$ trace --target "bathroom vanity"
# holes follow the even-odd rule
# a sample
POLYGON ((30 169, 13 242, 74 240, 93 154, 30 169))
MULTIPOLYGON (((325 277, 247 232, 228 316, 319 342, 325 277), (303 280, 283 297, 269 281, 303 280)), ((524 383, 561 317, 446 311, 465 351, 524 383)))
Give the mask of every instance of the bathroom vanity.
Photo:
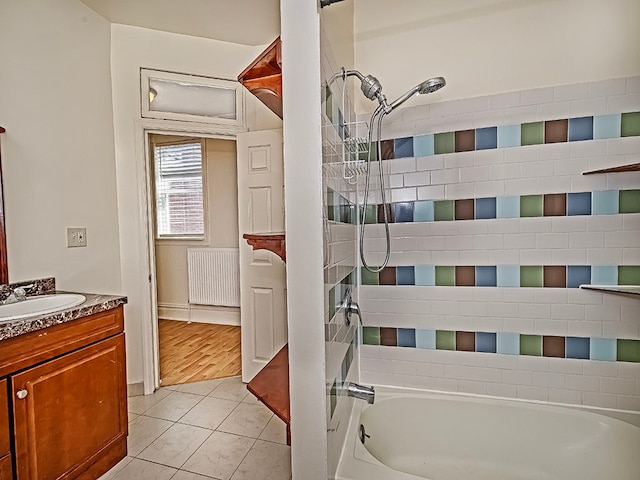
POLYGON ((125 297, 84 294, 87 300, 82 304, 63 311, 0 324, 0 480, 73 479, 96 479, 127 455, 127 404, 123 304, 127 302, 125 297))

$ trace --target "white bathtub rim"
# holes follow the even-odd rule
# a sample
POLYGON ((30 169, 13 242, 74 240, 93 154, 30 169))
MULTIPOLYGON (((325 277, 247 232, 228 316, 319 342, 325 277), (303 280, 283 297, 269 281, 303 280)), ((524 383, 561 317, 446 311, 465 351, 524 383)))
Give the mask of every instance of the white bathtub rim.
MULTIPOLYGON (((360 423, 360 415, 367 404, 362 401, 354 401, 348 428, 336 474, 336 480, 353 480, 365 478, 385 478, 385 480, 426 480, 421 477, 394 469, 382 463, 373 456, 358 439, 357 433, 360 423)), ((432 398, 450 398, 454 400, 468 399, 505 402, 519 402, 525 404, 581 411, 587 413, 600 414, 608 417, 617 422, 627 423, 640 428, 640 412, 589 406, 493 396, 460 392, 451 392, 436 390, 419 389, 375 384, 370 384, 376 388, 376 400, 381 401, 395 397, 432 398)))

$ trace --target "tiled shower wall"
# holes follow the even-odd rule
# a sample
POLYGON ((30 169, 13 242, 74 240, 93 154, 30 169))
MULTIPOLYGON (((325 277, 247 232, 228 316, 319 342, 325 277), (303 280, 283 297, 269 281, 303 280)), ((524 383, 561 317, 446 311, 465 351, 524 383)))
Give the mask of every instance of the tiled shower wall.
MULTIPOLYGON (((391 260, 387 269, 376 275, 363 271, 360 301, 364 316, 361 374, 363 382, 462 392, 640 411, 640 298, 579 289, 580 284, 640 284, 640 172, 582 175, 586 171, 640 162, 640 76, 603 81, 517 92, 408 108, 388 116, 383 134, 382 163, 391 193, 391 260)), ((377 265, 384 257, 384 239, 378 206, 365 212, 367 227, 367 263, 377 265)))
POLYGON ((324 201, 323 209, 325 302, 325 350, 328 458, 330 478, 335 474, 344 441, 353 399, 346 397, 343 386, 348 381, 357 381, 358 369, 358 346, 356 324, 347 325, 344 320, 344 298, 349 290, 357 300, 358 290, 356 276, 356 213, 355 205, 357 189, 353 179, 349 179, 343 167, 348 155, 345 151, 345 125, 355 121, 348 90, 343 89, 344 84, 341 78, 328 82, 333 74, 340 71, 341 66, 335 61, 327 34, 321 31, 321 71, 324 78, 322 96, 323 181, 324 201))

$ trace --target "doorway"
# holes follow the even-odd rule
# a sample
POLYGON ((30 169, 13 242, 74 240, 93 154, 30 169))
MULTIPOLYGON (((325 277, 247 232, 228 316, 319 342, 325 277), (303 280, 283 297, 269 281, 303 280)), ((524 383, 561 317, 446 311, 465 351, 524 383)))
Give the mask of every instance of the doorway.
POLYGON ((234 262, 238 248, 238 202, 236 141, 232 139, 209 138, 180 134, 148 133, 148 141, 151 207, 152 269, 155 264, 155 294, 157 309, 159 384, 165 386, 241 375, 240 324, 240 302, 233 295, 211 296, 197 293, 203 290, 229 290, 239 278, 224 273, 239 267, 234 262), (220 265, 220 252, 224 253, 225 265, 220 265), (208 269, 205 275, 197 273, 200 268, 208 269))

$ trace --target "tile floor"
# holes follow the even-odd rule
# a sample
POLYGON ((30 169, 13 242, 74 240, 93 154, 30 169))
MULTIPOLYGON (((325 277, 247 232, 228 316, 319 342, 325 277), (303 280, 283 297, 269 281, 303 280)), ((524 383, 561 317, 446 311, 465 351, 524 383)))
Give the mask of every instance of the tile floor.
POLYGON ((285 424, 249 393, 239 376, 160 388, 152 395, 129 397, 129 423, 128 456, 99 479, 107 480, 291 480, 290 449, 286 444, 285 424))

